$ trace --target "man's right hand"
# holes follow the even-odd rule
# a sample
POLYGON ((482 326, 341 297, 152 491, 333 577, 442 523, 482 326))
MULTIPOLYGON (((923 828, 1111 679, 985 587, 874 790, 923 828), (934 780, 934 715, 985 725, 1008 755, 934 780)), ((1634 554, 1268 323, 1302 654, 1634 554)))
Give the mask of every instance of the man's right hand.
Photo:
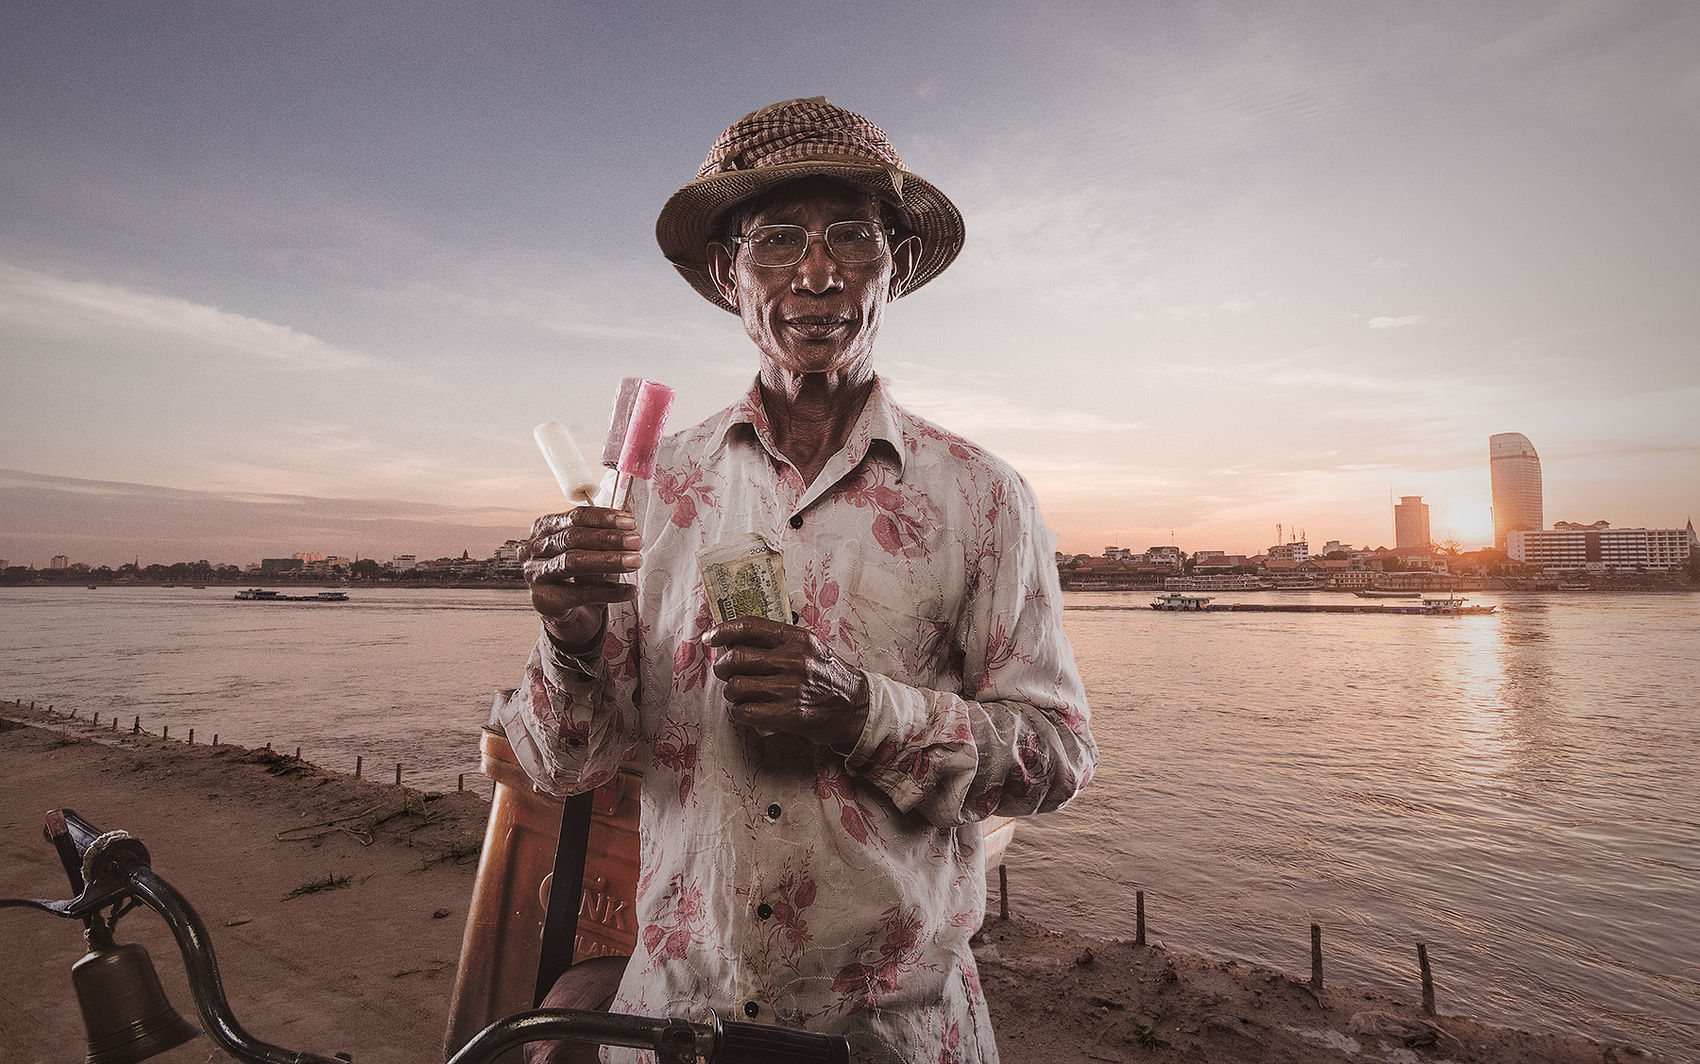
POLYGON ((530 538, 521 545, 519 553, 533 604, 555 644, 572 653, 588 653, 596 648, 592 645, 603 624, 606 604, 635 598, 635 584, 619 582, 618 577, 640 567, 642 542, 633 515, 626 511, 585 505, 563 513, 545 515, 534 522, 530 538))

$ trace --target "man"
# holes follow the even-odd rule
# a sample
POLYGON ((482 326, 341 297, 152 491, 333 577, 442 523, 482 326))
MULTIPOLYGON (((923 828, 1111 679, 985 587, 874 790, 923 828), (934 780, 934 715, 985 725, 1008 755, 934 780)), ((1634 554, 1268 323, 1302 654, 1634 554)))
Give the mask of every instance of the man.
POLYGON ((1026 484, 997 458, 895 406, 873 368, 873 346, 888 302, 919 287, 948 265, 962 245, 962 218, 944 194, 906 170, 881 131, 866 119, 818 99, 782 102, 740 119, 715 144, 697 179, 670 198, 656 225, 661 248, 699 294, 739 315, 760 356, 758 379, 741 401, 664 442, 652 483, 637 482, 629 513, 588 506, 539 519, 521 553, 543 630, 522 686, 501 713, 517 754, 542 788, 577 793, 609 779, 630 749, 644 764, 637 946, 613 1006, 616 1011, 701 1016, 710 1006, 734 1018, 846 1034, 860 1061, 996 1061, 996 1047, 968 940, 982 921, 985 891, 980 819, 1056 809, 1088 782, 1096 762, 1085 698, 1062 627, 1052 542, 1026 484), (796 624, 745 617, 714 626, 695 560, 696 551, 753 530, 782 552, 796 624))

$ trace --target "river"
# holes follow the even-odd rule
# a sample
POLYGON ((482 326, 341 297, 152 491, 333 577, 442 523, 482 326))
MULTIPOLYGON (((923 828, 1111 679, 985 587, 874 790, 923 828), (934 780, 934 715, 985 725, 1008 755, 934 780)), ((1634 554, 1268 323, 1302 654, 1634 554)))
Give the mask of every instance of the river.
MULTIPOLYGON (((1251 961, 1308 977, 1311 923, 1322 925, 1326 981, 1417 998, 1416 943, 1426 943, 1441 1012, 1465 1012, 1508 1025, 1631 1042, 1687 1059, 1700 1054, 1700 743, 1700 595, 1474 594, 1501 607, 1488 617, 1310 614, 1171 614, 1142 609, 1148 594, 1070 594, 1069 604, 1136 609, 1070 609, 1065 619, 1091 699, 1102 762, 1093 786, 1064 811, 1024 823, 1007 857, 1012 909, 1046 923, 1114 937, 1134 933, 1134 890, 1146 891, 1148 938, 1183 952, 1251 961)), ((347 772, 361 756, 369 774, 438 789, 478 784, 476 735, 495 687, 515 684, 536 628, 522 592, 354 589, 347 604, 234 602, 230 588, 0 588, 0 694, 161 731, 274 748, 347 772)))

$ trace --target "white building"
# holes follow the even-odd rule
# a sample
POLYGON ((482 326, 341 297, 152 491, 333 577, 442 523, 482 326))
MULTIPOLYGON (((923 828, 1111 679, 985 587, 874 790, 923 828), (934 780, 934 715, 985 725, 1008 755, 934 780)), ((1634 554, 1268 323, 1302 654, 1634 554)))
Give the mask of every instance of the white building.
POLYGON ((1700 551, 1692 521, 1683 529, 1611 528, 1607 522, 1601 521, 1588 525, 1560 522, 1550 531, 1512 530, 1507 533, 1507 554, 1516 561, 1550 570, 1674 569, 1683 566, 1690 556, 1700 551))
POLYGON ((1266 552, 1267 560, 1278 562, 1306 562, 1310 557, 1308 543, 1303 540, 1299 540, 1284 544, 1279 544, 1269 547, 1266 552))
POLYGON ((1179 546, 1169 545, 1149 547, 1144 554, 1144 559, 1147 564, 1156 565, 1162 565, 1177 569, 1181 568, 1182 563, 1179 546))
POLYGON ((392 560, 392 568, 398 572, 405 572, 415 570, 418 566, 418 560, 416 555, 405 555, 395 556, 392 560))

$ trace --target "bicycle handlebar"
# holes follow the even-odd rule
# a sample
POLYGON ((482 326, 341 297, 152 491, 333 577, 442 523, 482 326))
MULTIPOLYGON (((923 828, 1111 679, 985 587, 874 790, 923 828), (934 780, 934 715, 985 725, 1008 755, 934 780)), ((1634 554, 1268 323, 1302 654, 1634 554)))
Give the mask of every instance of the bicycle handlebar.
MULTIPOLYGON (((96 926, 100 911, 112 905, 114 925, 126 899, 148 906, 162 917, 175 938, 204 1029, 226 1054, 252 1064, 348 1064, 346 1059, 290 1051, 254 1038, 237 1023, 224 991, 213 946, 204 924, 188 900, 153 870, 146 846, 125 832, 101 832, 70 809, 49 812, 44 833, 58 851, 77 898, 59 902, 24 899, 0 899, 0 905, 29 907, 96 926)), ((849 1064, 849 1047, 845 1038, 741 1022, 724 1022, 712 1011, 709 1023, 567 1009, 537 1009, 507 1017, 486 1027, 449 1060, 449 1064, 488 1064, 506 1049, 535 1040, 561 1040, 652 1050, 659 1064, 695 1064, 699 1057, 714 1064, 849 1064)))

